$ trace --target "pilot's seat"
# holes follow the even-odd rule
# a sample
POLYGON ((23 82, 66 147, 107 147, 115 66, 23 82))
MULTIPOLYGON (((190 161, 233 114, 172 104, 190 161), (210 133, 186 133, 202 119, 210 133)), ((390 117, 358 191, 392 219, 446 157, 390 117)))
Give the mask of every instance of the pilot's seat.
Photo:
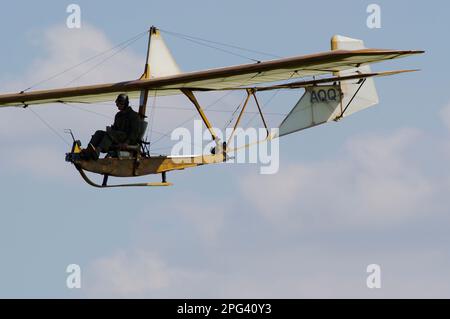
POLYGON ((149 142, 144 140, 144 135, 146 131, 149 123, 144 120, 140 120, 139 127, 139 140, 138 144, 132 145, 128 144, 124 144, 113 146, 109 152, 108 151, 107 157, 127 158, 134 157, 140 155, 144 156, 149 154, 148 148, 149 142))

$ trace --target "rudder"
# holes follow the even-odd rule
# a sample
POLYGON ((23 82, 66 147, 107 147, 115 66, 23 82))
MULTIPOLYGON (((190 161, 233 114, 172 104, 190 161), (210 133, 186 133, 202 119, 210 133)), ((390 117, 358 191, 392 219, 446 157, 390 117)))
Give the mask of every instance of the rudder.
MULTIPOLYGON (((348 107, 342 115, 344 117, 379 103, 378 93, 375 86, 374 79, 370 78, 365 78, 363 85, 361 80, 357 81, 345 81, 341 82, 341 90, 343 94, 342 102, 343 108, 348 107)), ((366 49, 363 41, 339 35, 334 35, 331 40, 331 50, 359 50, 366 49)), ((346 76, 359 73, 371 73, 371 69, 369 65, 364 65, 357 68, 342 71, 334 73, 337 76, 346 76)))

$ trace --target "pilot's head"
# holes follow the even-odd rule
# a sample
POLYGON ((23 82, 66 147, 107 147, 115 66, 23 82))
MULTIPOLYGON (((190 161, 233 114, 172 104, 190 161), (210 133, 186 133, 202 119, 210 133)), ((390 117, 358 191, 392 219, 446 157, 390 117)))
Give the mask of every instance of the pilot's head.
POLYGON ((127 94, 119 94, 115 102, 116 102, 116 106, 117 106, 119 110, 123 110, 129 106, 129 99, 127 94))

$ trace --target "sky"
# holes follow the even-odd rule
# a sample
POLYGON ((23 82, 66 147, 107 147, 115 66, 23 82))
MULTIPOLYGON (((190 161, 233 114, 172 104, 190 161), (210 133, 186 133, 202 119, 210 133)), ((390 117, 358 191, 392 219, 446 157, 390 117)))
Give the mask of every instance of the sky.
MULTIPOLYGON (((375 65, 377 71, 411 68, 421 72, 376 79, 381 104, 340 121, 290 135, 280 140, 280 168, 277 174, 261 176, 258 164, 228 164, 208 166, 167 174, 174 186, 165 188, 94 189, 85 184, 72 166, 63 160, 70 147, 63 130, 70 127, 85 144, 93 132, 110 124, 116 110, 108 104, 76 107, 51 105, 26 109, 12 108, 0 110, 0 213, 0 298, 327 298, 450 298, 449 210, 450 174, 450 105, 448 52, 450 48, 445 33, 450 27, 447 15, 450 5, 441 1, 418 2, 404 1, 346 1, 345 5, 332 1, 281 1, 263 4, 259 1, 128 1, 122 4, 105 1, 46 1, 14 1, 4 6, 7 13, 0 22, 0 36, 3 42, 0 63, 0 93, 18 92, 144 31, 151 26, 286 57, 329 50, 331 35, 340 34, 364 40, 368 47, 396 49, 423 49, 427 54, 375 65), (81 29, 70 29, 66 27, 67 5, 77 3, 81 9, 81 29), (370 289, 366 286, 367 265, 380 265, 382 288, 370 289), (367 28, 367 6, 374 3, 381 7, 381 29, 367 28), (81 267, 81 289, 69 289, 66 283, 70 263, 81 267), (39 115, 62 136, 57 136, 38 119, 39 115)), ((92 65, 84 65, 36 88, 61 87, 90 70, 72 85, 130 80, 141 76, 145 56, 146 38, 142 38, 91 72, 92 65)), ((163 34, 183 72, 251 62, 244 58, 223 53, 163 34)), ((153 129, 158 131, 186 117, 186 113, 164 110, 163 105, 190 106, 181 97, 159 98, 153 129)), ((262 102, 267 111, 288 113, 303 92, 283 92, 274 96, 262 96, 262 102)), ((233 95, 221 102, 232 107, 241 97, 233 95)), ((217 96, 213 94, 201 98, 211 104, 217 96)), ((248 52, 251 57, 268 59, 248 52)), ((157 180, 151 177, 139 180, 157 180)))

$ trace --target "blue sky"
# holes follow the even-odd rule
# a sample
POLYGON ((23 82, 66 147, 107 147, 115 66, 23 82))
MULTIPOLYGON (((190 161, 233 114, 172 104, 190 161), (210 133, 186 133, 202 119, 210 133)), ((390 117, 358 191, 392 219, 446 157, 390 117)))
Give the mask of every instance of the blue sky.
MULTIPOLYGON (((426 55, 375 65, 376 70, 420 68, 421 72, 376 80, 381 102, 378 106, 356 114, 337 124, 326 125, 289 136, 280 142, 280 172, 274 175, 259 175, 258 165, 217 165, 168 174, 175 186, 170 188, 96 190, 84 184, 71 166, 64 162, 64 154, 69 148, 57 138, 27 109, 2 109, 0 119, 0 189, 2 202, 0 229, 0 297, 181 297, 287 297, 291 298, 314 297, 450 297, 449 214, 450 107, 448 49, 445 31, 450 28, 446 14, 450 8, 446 2, 413 3, 406 1, 347 1, 345 6, 332 1, 280 1, 264 4, 259 1, 131 1, 121 4, 104 1, 77 1, 82 11, 82 29, 66 29, 66 8, 71 2, 42 1, 35 3, 17 1, 4 6, 7 11, 0 23, 0 36, 3 42, 0 64, 0 92, 18 91, 91 55, 123 41, 153 25, 169 30, 284 56, 291 56, 328 50, 330 37, 335 33, 365 40, 367 47, 427 50, 426 55), (377 291, 366 288, 366 266, 373 263, 381 265, 383 287, 377 291), (66 287, 66 265, 78 263, 82 270, 82 289, 70 290, 66 287), (371 3, 380 4, 382 12, 382 28, 375 30, 366 27, 366 7, 371 3)), ((65 107, 43 106, 34 109, 58 130, 71 127, 85 142, 96 129, 109 125, 115 110, 104 105, 92 107, 107 118, 65 107)), ((249 62, 244 59, 203 48, 166 35, 165 39, 182 69, 187 71, 249 62)), ((83 78, 81 83, 123 80, 138 77, 145 57, 145 42, 143 38, 107 64, 83 78)), ((288 111, 300 96, 301 92, 290 92, 276 97, 266 109, 288 111)), ((47 85, 62 85, 71 79, 70 75, 47 85)), ((178 98, 161 102, 186 104, 178 98)))

